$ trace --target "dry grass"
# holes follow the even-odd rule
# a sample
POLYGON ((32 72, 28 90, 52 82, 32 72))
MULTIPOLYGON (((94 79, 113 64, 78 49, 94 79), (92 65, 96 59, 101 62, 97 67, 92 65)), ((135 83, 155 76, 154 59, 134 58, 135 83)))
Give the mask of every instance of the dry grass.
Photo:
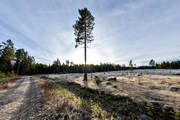
MULTIPOLYGON (((75 77, 71 73, 70 77, 62 75, 56 76, 56 79, 52 78, 56 83, 61 84, 65 82, 69 82, 68 83, 65 88, 66 88, 72 92, 75 93, 83 98, 87 99, 91 98, 94 101, 99 101, 101 107, 100 108, 109 112, 114 113, 115 117, 119 117, 123 119, 139 119, 140 114, 147 114, 149 119, 175 119, 175 116, 179 120, 179 110, 175 109, 180 101, 178 93, 174 93, 168 89, 166 89, 170 86, 169 83, 173 85, 178 83, 178 78, 171 78, 171 76, 166 77, 147 75, 142 75, 140 76, 136 75, 120 76, 116 76, 117 80, 118 81, 107 81, 106 77, 102 77, 98 76, 102 82, 98 86, 96 79, 89 78, 88 84, 88 88, 84 88, 82 76, 75 77), (102 90, 104 92, 98 92, 102 90), (110 82, 111 84, 106 85, 110 82), (164 81, 165 78, 165 83, 164 81)), ((92 102, 86 102, 86 110, 90 109, 90 113, 94 116, 97 111, 91 109, 91 106, 87 106, 92 102)), ((77 105, 71 103, 71 105, 77 105)), ((82 103, 80 107, 82 109, 82 103)), ((105 116, 106 111, 103 115, 105 116)), ((93 108, 98 108, 97 106, 93 108)))
MULTIPOLYGON (((146 102, 137 102, 128 97, 124 96, 115 95, 109 94, 107 94, 103 92, 99 92, 96 90, 91 89, 82 87, 78 84, 70 82, 71 83, 66 82, 66 87, 68 87, 70 91, 79 95, 83 98, 87 99, 91 98, 94 101, 99 101, 100 103, 103 107, 103 109, 107 110, 109 112, 114 114, 114 117, 121 119, 139 119, 140 114, 147 114, 149 119, 159 119, 157 120, 164 119, 174 119, 172 118, 176 116, 173 114, 176 114, 178 120, 179 116, 180 118, 178 111, 175 109, 174 111, 172 108, 166 107, 168 108, 162 108, 165 107, 161 105, 156 103, 151 103, 150 101, 146 102), (161 111, 165 110, 164 111, 164 112, 161 111), (175 112, 176 111, 178 112, 175 112)), ((60 81, 58 84, 62 84, 60 81)))
MULTIPOLYGON (((180 92, 176 92, 170 91, 171 86, 179 87, 180 89, 180 76, 166 75, 148 75, 140 74, 142 75, 137 74, 133 74, 115 75, 112 73, 113 75, 106 73, 108 74, 99 73, 95 73, 93 79, 89 77, 88 83, 88 87, 92 89, 103 91, 106 93, 110 93, 114 95, 121 95, 128 96, 133 99, 137 101, 148 101, 157 102, 162 104, 166 104, 173 107, 180 109, 180 92), (117 81, 111 81, 113 85, 105 84, 108 82, 107 79, 109 77, 114 77, 114 75, 117 79, 117 81), (100 78, 101 82, 98 86, 94 78, 95 76, 99 76, 97 77, 100 78), (115 84, 118 87, 114 87, 115 84)), ((63 75, 58 75, 54 76, 56 77, 55 81, 59 81, 64 80, 77 83, 81 85, 82 86, 84 86, 83 77, 81 74, 70 74, 65 76, 63 75)), ((53 74, 52 76, 50 75, 49 77, 53 77, 53 74)))
POLYGON ((6 81, 0 81, 0 90, 6 89, 8 86, 8 82, 6 81))
POLYGON ((13 81, 14 82, 21 78, 22 77, 15 77, 13 78, 4 78, 0 79, 0 90, 6 89, 7 88, 13 85, 13 81))
POLYGON ((59 88, 58 89, 54 82, 48 80, 42 81, 43 80, 39 81, 39 85, 41 90, 41 93, 44 99, 45 103, 45 107, 52 119, 57 117, 62 118, 72 119, 76 119, 77 116, 79 116, 75 113, 72 112, 76 109, 77 109, 74 102, 72 100, 68 99, 66 95, 68 94, 63 90, 59 88), (60 92, 57 91, 62 91, 60 92))
POLYGON ((105 117, 106 112, 102 110, 100 106, 96 103, 92 102, 94 101, 88 100, 88 101, 76 96, 71 92, 67 91, 67 90, 56 85, 53 81, 47 79, 45 80, 40 79, 38 82, 39 85, 41 90, 40 90, 42 95, 44 99, 44 105, 51 119, 66 119, 70 120, 81 119, 90 119, 93 117, 95 118, 99 118, 99 114, 101 114, 101 118, 105 117))

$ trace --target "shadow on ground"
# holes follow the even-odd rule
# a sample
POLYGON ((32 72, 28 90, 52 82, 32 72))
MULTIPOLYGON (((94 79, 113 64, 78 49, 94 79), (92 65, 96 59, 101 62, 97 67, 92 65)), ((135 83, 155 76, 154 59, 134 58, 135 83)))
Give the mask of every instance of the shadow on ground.
POLYGON ((60 87, 64 88, 69 91, 73 93, 77 96, 82 98, 86 100, 93 100, 94 102, 98 102, 100 103, 102 108, 110 113, 112 113, 116 118, 127 119, 145 119, 162 120, 166 120, 164 119, 171 120, 178 120, 180 119, 179 110, 157 103, 147 102, 138 102, 133 100, 129 97, 125 96, 116 96, 109 94, 107 94, 102 91, 102 92, 88 88, 85 88, 76 83, 72 82, 65 82, 61 81, 55 83, 61 86, 60 87))

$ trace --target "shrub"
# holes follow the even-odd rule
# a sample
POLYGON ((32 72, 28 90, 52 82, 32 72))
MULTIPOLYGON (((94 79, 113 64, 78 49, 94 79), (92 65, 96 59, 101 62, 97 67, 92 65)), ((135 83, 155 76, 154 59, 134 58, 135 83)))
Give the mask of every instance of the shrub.
POLYGON ((6 76, 5 73, 4 73, 0 71, 0 78, 4 78, 6 76))
POLYGON ((178 120, 180 116, 180 113, 178 109, 174 108, 174 116, 173 116, 175 120, 178 120))
POLYGON ((14 71, 9 72, 6 74, 0 71, 0 78, 11 77, 15 77, 16 76, 14 72, 14 71))
POLYGON ((101 82, 102 82, 98 76, 94 76, 96 77, 94 78, 97 85, 99 86, 101 82))
POLYGON ((136 76, 142 76, 142 73, 141 73, 136 76))
POLYGON ((112 86, 115 88, 117 88, 117 85, 112 86))
POLYGON ((9 77, 15 77, 16 76, 14 72, 15 71, 10 71, 12 72, 8 72, 7 75, 9 77))
POLYGON ((11 77, 11 73, 9 72, 7 72, 7 76, 10 77, 11 77))
POLYGON ((111 82, 107 82, 106 85, 112 85, 112 83, 111 82))
POLYGON ((12 72, 11 70, 11 77, 15 77, 16 75, 13 70, 12 72))

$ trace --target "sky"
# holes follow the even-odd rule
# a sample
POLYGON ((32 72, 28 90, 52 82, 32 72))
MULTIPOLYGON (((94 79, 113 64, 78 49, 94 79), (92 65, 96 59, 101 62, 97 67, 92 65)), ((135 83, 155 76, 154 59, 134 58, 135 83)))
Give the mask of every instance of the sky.
POLYGON ((176 60, 180 59, 180 0, 0 0, 0 42, 10 39, 14 42, 16 48, 24 48, 30 55, 35 57, 36 61, 47 64, 52 64, 53 60, 59 58, 63 63, 66 59, 78 64, 84 62, 84 51, 82 46, 75 48, 75 39, 73 26, 78 18, 78 9, 87 8, 95 18, 95 24, 93 32, 94 40, 91 44, 88 44, 87 57, 87 63, 92 64, 107 63, 124 64, 128 65, 128 62, 132 59, 133 63, 140 65, 147 65, 149 60, 153 58, 156 62, 160 62, 170 60, 176 60))

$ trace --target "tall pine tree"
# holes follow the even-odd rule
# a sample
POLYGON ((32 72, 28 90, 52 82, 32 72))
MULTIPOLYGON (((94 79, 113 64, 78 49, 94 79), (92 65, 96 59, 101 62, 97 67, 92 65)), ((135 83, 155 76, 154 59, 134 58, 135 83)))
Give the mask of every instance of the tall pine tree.
POLYGON ((84 45, 84 57, 85 61, 84 68, 84 81, 87 81, 87 70, 86 66, 87 60, 87 44, 92 42, 94 40, 93 37, 92 33, 94 26, 95 22, 94 24, 94 18, 91 14, 89 10, 86 8, 82 8, 84 9, 79 9, 79 15, 81 16, 79 16, 77 21, 76 22, 74 26, 73 24, 74 32, 75 36, 76 36, 75 40, 76 44, 75 46, 76 48, 80 45, 84 45))

